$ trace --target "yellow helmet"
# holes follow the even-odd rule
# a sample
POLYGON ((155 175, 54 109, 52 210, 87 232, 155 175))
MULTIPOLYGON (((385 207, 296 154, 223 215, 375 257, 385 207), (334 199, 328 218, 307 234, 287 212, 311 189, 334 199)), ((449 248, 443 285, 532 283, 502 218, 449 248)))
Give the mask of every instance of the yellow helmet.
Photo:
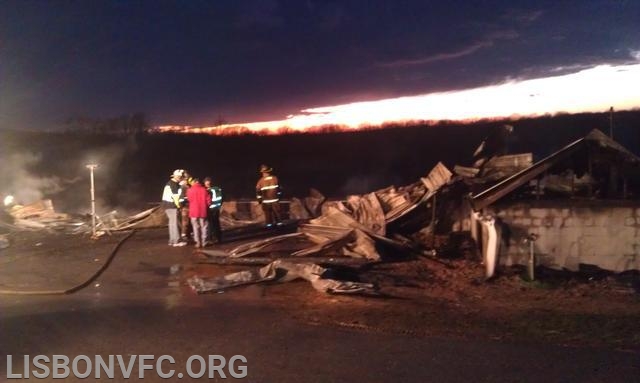
POLYGON ((272 168, 264 164, 260 166, 259 172, 264 173, 270 173, 274 170, 272 168))

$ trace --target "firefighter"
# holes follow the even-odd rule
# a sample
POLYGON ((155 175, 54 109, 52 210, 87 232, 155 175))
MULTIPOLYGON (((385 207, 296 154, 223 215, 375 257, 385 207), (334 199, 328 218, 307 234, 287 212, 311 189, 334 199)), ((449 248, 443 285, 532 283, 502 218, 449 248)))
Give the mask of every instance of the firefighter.
POLYGON ((181 193, 180 198, 180 234, 182 242, 188 242, 190 231, 189 203, 187 196, 187 192, 189 189, 193 180, 193 179, 185 169, 183 172, 183 176, 180 182, 181 193))
POLYGON ((281 219, 279 202, 281 194, 281 190, 278 179, 273 173, 273 169, 266 165, 261 165, 259 172, 262 174, 256 185, 256 195, 257 199, 260 204, 265 215, 265 223, 267 227, 270 227, 281 224, 281 219))
POLYGON ((212 185, 212 181, 211 177, 206 177, 204 180, 204 185, 209 193, 211 201, 208 211, 209 231, 207 240, 211 242, 214 238, 218 244, 222 241, 222 234, 220 224, 220 213, 222 202, 222 191, 220 187, 212 185))
POLYGON ((183 170, 177 168, 172 174, 170 179, 164 187, 162 198, 162 206, 168 218, 169 241, 169 245, 174 247, 186 245, 186 243, 180 241, 180 235, 178 223, 178 209, 180 206, 181 189, 179 183, 183 176, 183 170))

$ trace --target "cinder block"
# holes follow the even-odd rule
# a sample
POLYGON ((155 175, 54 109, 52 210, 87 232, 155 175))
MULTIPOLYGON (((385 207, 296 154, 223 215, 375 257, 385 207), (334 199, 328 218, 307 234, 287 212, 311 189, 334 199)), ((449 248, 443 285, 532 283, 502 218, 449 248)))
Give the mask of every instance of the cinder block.
POLYGON ((635 226, 636 222, 636 219, 629 217, 627 218, 625 218, 625 226, 635 226))
POLYGON ((533 221, 529 218, 517 218, 513 220, 513 224, 517 226, 531 226, 532 222, 533 221))
POLYGON ((600 238, 602 243, 606 243, 612 239, 608 233, 609 232, 607 228, 603 228, 592 226, 584 226, 580 228, 576 228, 583 236, 596 237, 600 238))
POLYGON ((532 225, 537 227, 541 226, 542 220, 538 218, 536 218, 532 220, 532 225))
POLYGON ((613 220, 608 216, 603 214, 599 214, 594 217, 594 225, 597 226, 601 227, 610 225, 611 222, 615 222, 615 220, 613 220))
POLYGON ((548 216, 549 213, 547 209, 534 208, 530 208, 532 209, 529 209, 529 215, 534 218, 543 218, 547 216, 548 216))
POLYGON ((524 209, 519 208, 517 209, 510 209, 510 215, 514 217, 521 217, 525 215, 524 209))

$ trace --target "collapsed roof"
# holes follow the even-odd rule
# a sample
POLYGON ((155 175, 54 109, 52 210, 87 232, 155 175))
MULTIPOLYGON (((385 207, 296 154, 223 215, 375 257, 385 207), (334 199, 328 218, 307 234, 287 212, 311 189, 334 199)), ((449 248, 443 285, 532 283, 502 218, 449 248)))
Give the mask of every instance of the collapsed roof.
POLYGON ((566 176, 568 180, 568 192, 574 195, 583 192, 585 197, 600 197, 625 199, 635 195, 637 178, 632 177, 640 174, 640 158, 599 130, 595 129, 584 137, 573 142, 558 151, 530 166, 470 196, 470 201, 474 210, 478 211, 496 202, 519 188, 527 186, 532 181, 539 178, 538 182, 531 187, 538 190, 531 193, 539 198, 542 192, 540 188, 545 182, 549 185, 548 190, 560 189, 558 175, 566 176))

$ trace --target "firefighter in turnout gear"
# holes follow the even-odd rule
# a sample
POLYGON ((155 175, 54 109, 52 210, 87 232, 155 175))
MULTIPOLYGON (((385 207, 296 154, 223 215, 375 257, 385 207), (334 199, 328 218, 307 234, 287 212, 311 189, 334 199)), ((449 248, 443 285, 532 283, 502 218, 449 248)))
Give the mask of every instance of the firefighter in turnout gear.
POLYGON ((256 197, 262 208, 265 215, 265 223, 267 227, 270 227, 281 223, 281 218, 279 202, 281 194, 281 190, 278 179, 273 173, 273 169, 266 165, 262 165, 260 168, 261 177, 256 184, 256 197))
POLYGON ((222 202, 222 191, 220 187, 212 185, 212 181, 211 177, 206 177, 204 180, 204 185, 208 192, 211 200, 208 211, 209 229, 207 241, 212 241, 215 239, 218 244, 222 241, 222 234, 220 224, 220 213, 222 202))

